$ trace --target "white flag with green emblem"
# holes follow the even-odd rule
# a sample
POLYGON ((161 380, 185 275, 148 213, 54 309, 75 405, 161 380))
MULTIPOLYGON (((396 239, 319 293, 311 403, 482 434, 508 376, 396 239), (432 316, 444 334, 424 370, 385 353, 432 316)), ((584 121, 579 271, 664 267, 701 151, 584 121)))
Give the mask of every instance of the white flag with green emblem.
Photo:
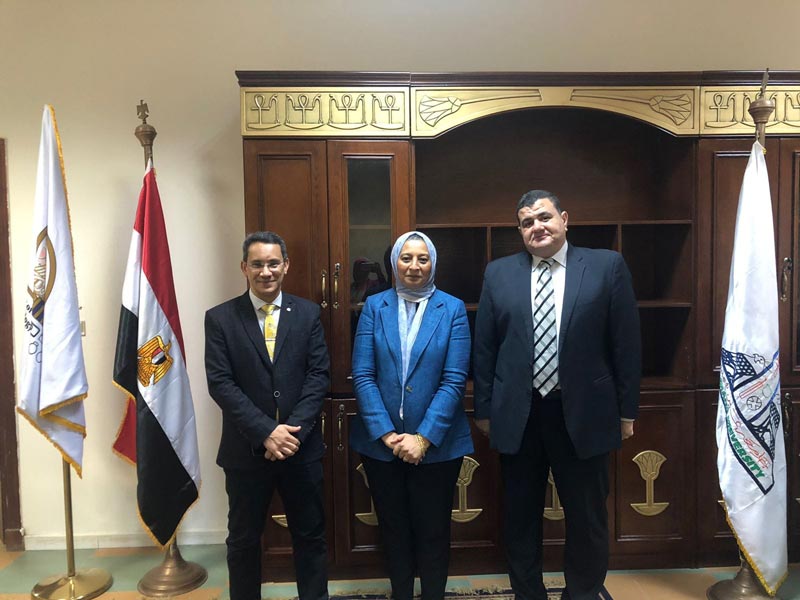
POLYGON ((741 189, 737 214, 722 346, 720 392, 717 420, 718 472, 729 523, 735 535, 742 553, 769 594, 773 596, 787 575, 787 529, 786 463, 780 401, 778 299, 772 209, 767 171, 762 146, 756 142, 752 149, 741 189))
POLYGON ((60 140, 52 107, 44 106, 34 206, 32 262, 26 297, 25 326, 26 331, 22 344, 22 380, 20 384, 18 411, 56 447, 67 461, 81 474, 85 425, 83 399, 87 396, 88 384, 84 367, 69 215, 60 140))

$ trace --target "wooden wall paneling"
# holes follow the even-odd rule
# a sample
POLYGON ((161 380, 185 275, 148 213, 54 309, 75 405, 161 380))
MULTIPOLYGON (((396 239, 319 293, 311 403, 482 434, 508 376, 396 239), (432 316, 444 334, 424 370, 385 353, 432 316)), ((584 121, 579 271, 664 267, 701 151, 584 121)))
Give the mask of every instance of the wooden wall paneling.
POLYGON ((776 264, 778 278, 779 300, 781 358, 781 382, 784 387, 800 385, 800 336, 797 329, 800 324, 800 314, 798 288, 800 277, 800 223, 798 223, 798 211, 800 207, 800 139, 796 138, 780 139, 779 191, 779 202, 778 209, 775 215, 775 222, 778 232, 776 264))
POLYGON ((788 425, 789 436, 786 441, 788 510, 788 535, 789 557, 790 562, 797 562, 800 558, 800 389, 782 389, 782 402, 787 405, 784 409, 784 416, 789 416, 788 425))
POLYGON ((717 467, 716 421, 719 401, 718 389, 697 391, 696 432, 696 443, 697 501, 695 518, 697 526, 697 566, 738 565, 738 549, 736 541, 725 518, 725 510, 721 504, 722 496, 720 488, 717 467))
MULTIPOLYGON (((697 384, 703 386, 717 386, 719 379, 719 360, 727 295, 737 207, 743 177, 753 141, 749 139, 701 139, 698 148, 698 201, 696 225, 698 262, 697 267, 697 340, 696 344, 697 366, 697 384)), ((768 138, 766 143, 767 153, 766 157, 774 214, 778 214, 779 140, 768 138)))
POLYGON ((417 221, 421 224, 447 223, 516 225, 516 201, 529 189, 547 189, 559 196, 573 223, 616 222, 628 220, 691 219, 693 206, 692 140, 678 139, 637 121, 611 114, 567 109, 548 109, 504 114, 466 124, 437 139, 416 141, 417 221))
MULTIPOLYGON (((286 241, 291 267, 284 284, 284 290, 318 303, 322 301, 321 272, 328 264, 328 224, 327 179, 324 141, 292 140, 244 140, 245 225, 247 233, 267 229, 277 231, 286 241)), ((327 314, 322 317, 327 321, 327 314)))
POLYGON ((24 540, 22 532, 20 507, 16 419, 15 378, 13 358, 13 330, 10 261, 8 208, 7 194, 6 141, 0 138, 0 497, 2 504, 0 511, 0 522, 2 526, 2 540, 8 550, 17 551, 24 549, 24 540))
POLYGON ((332 402, 332 435, 331 446, 333 461, 333 476, 335 480, 333 517, 336 536, 330 542, 335 546, 336 566, 374 566, 382 564, 383 558, 374 511, 365 473, 361 464, 361 456, 350 449, 348 441, 350 424, 357 416, 357 407, 355 399, 337 399, 332 402))
POLYGON ((636 421, 634 437, 624 442, 621 449, 612 455, 615 463, 615 515, 611 546, 612 566, 623 564, 628 568, 654 568, 668 564, 672 566, 693 566, 696 549, 694 525, 695 505, 695 423, 693 391, 642 392, 639 415, 636 421))

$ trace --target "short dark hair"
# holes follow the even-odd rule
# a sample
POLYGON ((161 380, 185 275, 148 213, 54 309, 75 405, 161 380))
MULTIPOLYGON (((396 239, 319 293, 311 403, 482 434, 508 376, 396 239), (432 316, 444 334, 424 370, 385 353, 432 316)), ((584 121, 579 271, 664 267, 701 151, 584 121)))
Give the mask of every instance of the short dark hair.
POLYGON ((282 257, 284 261, 288 259, 288 255, 285 242, 281 236, 276 233, 269 231, 260 231, 258 232, 253 232, 246 237, 242 245, 243 255, 242 260, 246 263, 250 246, 255 243, 276 244, 280 246, 282 257))
POLYGON ((518 202, 516 210, 517 214, 523 207, 529 207, 533 205, 538 201, 544 199, 549 199, 558 213, 560 214, 562 210, 558 197, 554 194, 546 190, 531 190, 524 194, 518 202))

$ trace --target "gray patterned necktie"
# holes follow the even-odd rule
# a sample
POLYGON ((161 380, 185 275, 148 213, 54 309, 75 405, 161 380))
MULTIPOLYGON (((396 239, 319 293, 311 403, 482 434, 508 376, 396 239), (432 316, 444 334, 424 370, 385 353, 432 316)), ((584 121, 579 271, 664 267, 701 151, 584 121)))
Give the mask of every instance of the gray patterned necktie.
POLYGON ((535 295, 533 321, 534 333, 534 353, 533 384, 543 398, 558 384, 557 332, 556 328, 554 292, 551 271, 552 259, 544 259, 539 262, 536 270, 538 275, 535 295))

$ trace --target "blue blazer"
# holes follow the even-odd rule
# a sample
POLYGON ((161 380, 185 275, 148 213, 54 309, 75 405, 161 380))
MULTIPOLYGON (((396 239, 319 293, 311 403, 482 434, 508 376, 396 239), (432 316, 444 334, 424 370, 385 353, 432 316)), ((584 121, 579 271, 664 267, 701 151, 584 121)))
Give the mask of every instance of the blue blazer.
POLYGON ((438 462, 461 457, 474 450, 468 422, 463 407, 463 399, 470 357, 470 334, 464 302, 437 289, 429 299, 410 357, 403 406, 404 419, 399 416, 402 390, 402 363, 398 319, 398 297, 394 288, 368 298, 358 324, 353 353, 353 379, 359 414, 352 422, 349 445, 357 452, 387 462, 395 458, 380 439, 388 432, 421 434, 432 443, 425 456, 424 463, 438 462))
MULTIPOLYGON (((621 446, 620 418, 635 419, 637 415, 641 369, 641 343, 638 311, 630 273, 621 255, 613 251, 589 249, 569 245, 559 336, 559 382, 567 431, 579 457, 586 458, 608 452, 621 446)), ((534 348, 531 300, 531 255, 525 251, 490 262, 485 271, 483 288, 476 318, 475 345, 473 360, 475 419, 491 419, 490 442, 501 453, 514 454, 519 451, 531 407, 534 348)))

